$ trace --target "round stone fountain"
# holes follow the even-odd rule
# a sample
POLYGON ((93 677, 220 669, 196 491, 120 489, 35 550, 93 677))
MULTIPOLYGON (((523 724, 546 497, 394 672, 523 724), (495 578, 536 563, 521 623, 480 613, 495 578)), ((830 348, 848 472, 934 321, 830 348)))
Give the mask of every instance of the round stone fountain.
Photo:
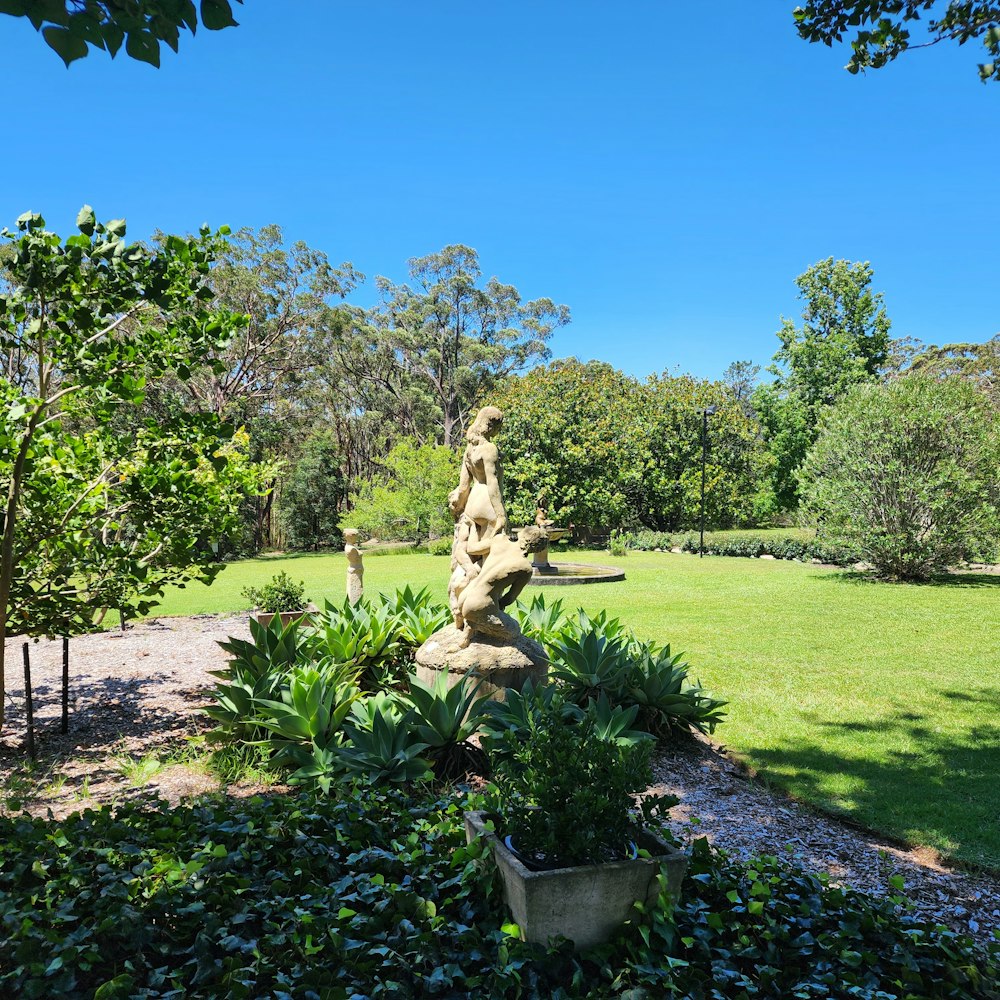
MULTIPOLYGON (((572 563, 562 563, 554 564, 549 561, 548 545, 536 552, 532 564, 533 574, 529 585, 542 586, 584 584, 606 582, 617 582, 625 579, 625 572, 618 568, 590 564, 572 563)), ((548 523, 542 525, 549 542, 557 541, 566 536, 570 529, 555 527, 548 523)))

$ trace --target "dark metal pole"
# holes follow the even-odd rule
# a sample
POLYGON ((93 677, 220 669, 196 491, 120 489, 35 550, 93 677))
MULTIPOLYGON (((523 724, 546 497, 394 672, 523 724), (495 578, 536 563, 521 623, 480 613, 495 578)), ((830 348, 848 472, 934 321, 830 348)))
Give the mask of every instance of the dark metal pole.
POLYGON ((705 484, 706 472, 707 438, 708 412, 707 407, 703 412, 702 443, 701 482, 701 504, 700 535, 699 558, 703 558, 704 552, 705 514, 705 484))
POLYGON ((27 726, 27 748, 29 756, 33 761, 36 757, 33 717, 33 708, 31 687, 29 645, 26 641, 23 645, 23 654, 25 689, 26 718, 27 726))
POLYGON ((708 418, 716 412, 716 406, 705 406, 702 411, 703 418, 702 435, 701 489, 701 514, 700 535, 699 558, 703 558, 704 552, 706 471, 708 418))
POLYGON ((61 732, 65 734, 68 732, 68 705, 69 683, 69 637, 63 637, 62 644, 62 709, 61 732))

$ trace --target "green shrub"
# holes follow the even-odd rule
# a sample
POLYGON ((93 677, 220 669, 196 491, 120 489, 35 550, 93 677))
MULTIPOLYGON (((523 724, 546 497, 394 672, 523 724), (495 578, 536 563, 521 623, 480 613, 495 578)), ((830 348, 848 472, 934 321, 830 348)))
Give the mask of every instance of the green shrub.
POLYGON ((821 521, 823 534, 832 541, 857 548, 880 576, 897 580, 921 580, 946 570, 1000 537, 1000 489, 996 480, 1000 458, 1000 422, 986 395, 965 379, 910 375, 884 383, 856 386, 823 420, 819 437, 798 474, 806 511, 821 521))
POLYGON ((527 737, 510 730, 500 737, 504 752, 498 756, 488 802, 499 817, 498 833, 512 838, 513 847, 521 858, 534 867, 551 868, 624 859, 634 832, 634 805, 632 796, 645 791, 652 781, 649 743, 620 743, 597 738, 592 720, 569 718, 556 707, 531 715, 527 737))
POLYGON ((263 612, 276 613, 284 611, 296 611, 304 608, 306 603, 304 582, 294 583, 284 570, 260 588, 250 587, 244 588, 241 593, 248 600, 252 606, 263 612))

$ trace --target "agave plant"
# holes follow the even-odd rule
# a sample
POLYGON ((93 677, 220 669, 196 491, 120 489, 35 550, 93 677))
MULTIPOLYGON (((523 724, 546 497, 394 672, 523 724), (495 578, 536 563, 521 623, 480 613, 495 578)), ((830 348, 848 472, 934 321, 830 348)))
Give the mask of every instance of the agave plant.
POLYGON ((668 645, 659 649, 647 649, 645 654, 634 661, 628 676, 625 697, 629 703, 637 706, 643 725, 657 736, 668 736, 673 730, 693 728, 703 733, 712 733, 725 714, 722 710, 727 703, 714 698, 697 683, 688 681, 689 665, 682 660, 683 653, 672 655, 668 645))
POLYGON ((431 686, 415 677, 410 678, 409 693, 401 697, 411 708, 416 736, 426 747, 435 775, 439 780, 452 781, 472 773, 485 775, 489 764, 483 751, 469 742, 469 738, 480 728, 486 696, 478 694, 481 681, 473 683, 469 673, 449 688, 447 673, 440 673, 431 686))
POLYGON ((402 783, 423 778, 430 769, 430 762, 419 755, 428 745, 417 740, 413 725, 413 709, 398 717, 390 707, 373 713, 371 729, 349 727, 350 742, 337 751, 338 759, 345 769, 354 775, 365 776, 377 781, 402 783))
POLYGON ((628 644, 634 637, 631 631, 617 618, 609 617, 608 612, 604 609, 593 616, 580 607, 574 615, 568 615, 561 638, 580 637, 588 635, 596 635, 611 643, 628 644))
POLYGON ((589 700, 596 700, 603 691, 614 701, 621 692, 627 679, 630 661, 628 645, 623 641, 609 639, 596 632, 589 632, 579 636, 570 635, 549 645, 552 676, 560 682, 568 698, 578 704, 583 705, 589 700))
POLYGON ((256 704, 259 715, 259 724, 288 742, 314 742, 323 746, 327 745, 335 732, 341 728, 360 692, 356 685, 358 668, 328 660, 316 666, 301 666, 293 668, 289 676, 287 688, 281 692, 281 700, 259 699, 256 704))
POLYGON ((449 609, 438 604, 416 607, 404 607, 395 613, 398 640, 403 644, 413 648, 419 647, 433 635, 447 625, 452 619, 449 609))
POLYGON ((353 703, 347 723, 349 730, 361 729, 371 732, 374 726, 374 720, 377 715, 382 715, 390 719, 395 725, 406 711, 399 705, 399 696, 396 692, 378 691, 360 698, 353 703))
POLYGON ((311 659, 310 635, 300 628, 299 622, 293 621, 285 627, 277 616, 267 627, 250 619, 251 640, 230 637, 227 642, 219 642, 220 647, 232 656, 225 669, 209 672, 220 680, 210 693, 216 703, 205 708, 205 714, 220 724, 214 736, 246 742, 257 742, 267 734, 258 721, 257 702, 278 698, 291 670, 311 659))
POLYGON ((543 594, 535 594, 528 603, 520 599, 513 607, 512 611, 525 635, 540 642, 545 643, 556 640, 562 635, 568 625, 568 619, 561 600, 557 599, 550 605, 546 604, 543 594))
POLYGON ((353 606, 346 600, 342 606, 327 604, 324 613, 320 616, 316 631, 315 646, 316 651, 343 663, 357 664, 369 672, 366 682, 386 671, 391 672, 400 657, 402 647, 397 637, 397 627, 394 614, 384 605, 367 605, 364 601, 353 606))
POLYGON ((589 701, 583 714, 592 723, 594 736, 599 739, 621 745, 632 745, 643 742, 655 741, 655 736, 645 730, 633 728, 639 713, 639 705, 633 705, 627 708, 620 705, 612 705, 606 693, 602 692, 596 701, 589 701))

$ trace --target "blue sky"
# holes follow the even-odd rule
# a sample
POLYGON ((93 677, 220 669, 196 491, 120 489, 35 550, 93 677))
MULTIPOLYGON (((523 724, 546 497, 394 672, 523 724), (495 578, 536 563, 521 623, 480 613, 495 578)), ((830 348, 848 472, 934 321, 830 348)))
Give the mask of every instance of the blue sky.
POLYGON ((769 362, 781 314, 799 317, 794 277, 827 255, 871 262, 896 334, 936 343, 987 339, 998 331, 995 240, 1000 214, 994 180, 1000 145, 1000 85, 979 84, 973 47, 915 52, 888 69, 857 78, 841 70, 848 53, 800 42, 790 21, 794 0, 600 3, 583 0, 483 5, 443 0, 341 3, 330 0, 245 0, 236 29, 183 38, 178 57, 165 50, 161 70, 97 53, 67 69, 25 22, 0 15, 6 79, 6 152, 0 167, 0 220, 8 225, 24 210, 40 211, 54 230, 68 235, 80 205, 90 202, 101 218, 127 217, 131 236, 198 226, 282 224, 289 239, 302 239, 365 272, 404 280, 407 259, 460 241, 478 249, 484 271, 516 285, 526 297, 547 295, 572 307, 573 323, 552 338, 554 355, 604 359, 638 376, 669 368, 715 378, 735 358, 769 362))

